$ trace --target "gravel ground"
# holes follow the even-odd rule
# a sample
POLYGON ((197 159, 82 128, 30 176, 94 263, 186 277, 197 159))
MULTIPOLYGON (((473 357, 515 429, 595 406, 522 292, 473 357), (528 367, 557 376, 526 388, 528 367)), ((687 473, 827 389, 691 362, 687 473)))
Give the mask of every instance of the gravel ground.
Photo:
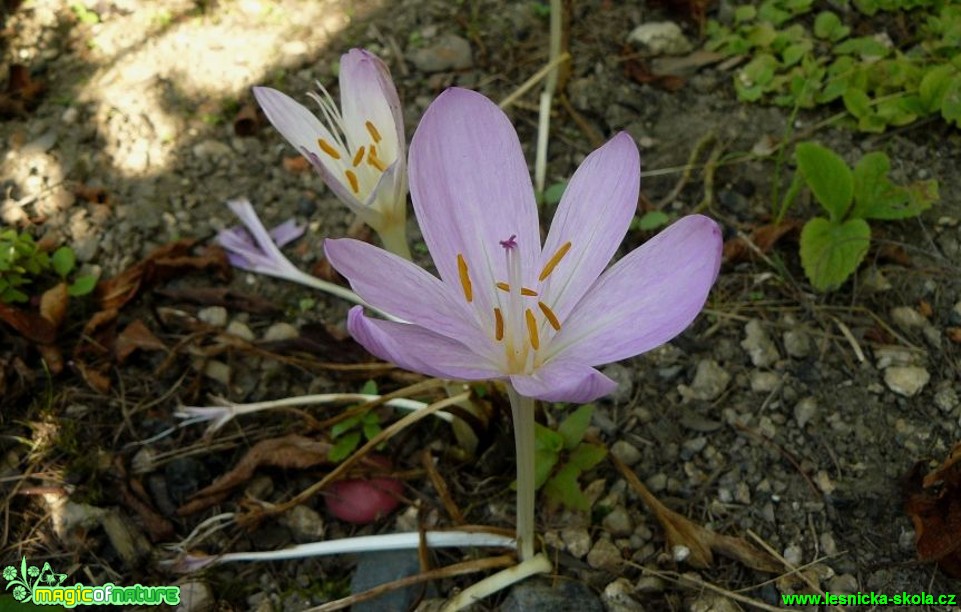
MULTIPOLYGON (((917 461, 942 462, 959 439, 961 350, 949 330, 961 326, 961 187, 958 133, 937 122, 874 136, 823 127, 814 136, 852 162, 869 150, 887 151, 896 180, 939 179, 941 202, 919 219, 881 225, 880 244, 851 284, 825 297, 806 286, 791 238, 775 249, 776 259, 726 265, 704 313, 690 329, 666 347, 604 369, 621 387, 598 405, 591 430, 666 506, 718 532, 764 542, 828 592, 957 593, 960 585, 930 565, 916 562, 913 525, 902 509, 901 479, 917 461)), ((288 253, 301 268, 325 275, 320 246, 324 236, 343 236, 354 220, 312 172, 304 171, 280 136, 263 124, 239 135, 235 118, 253 102, 249 87, 267 83, 298 97, 317 81, 333 83, 340 53, 363 45, 389 62, 401 95, 409 135, 432 97, 451 84, 474 88, 499 101, 545 63, 547 22, 530 2, 402 0, 393 3, 304 0, 139 3, 133 0, 87 1, 68 11, 56 0, 31 0, 5 18, 4 64, 22 63, 46 89, 36 106, 0 121, 2 224, 34 228, 37 236, 72 245, 83 265, 110 278, 162 245, 187 236, 205 241, 234 222, 224 202, 249 197, 268 226, 295 217, 311 230, 288 253)), ((318 391, 356 391, 366 376, 321 373, 273 358, 228 350, 200 361, 196 351, 134 357, 111 372, 114 382, 106 395, 94 394, 71 367, 55 378, 37 377, 3 399, 2 489, 7 502, 2 561, 49 559, 87 583, 159 584, 179 580, 206 602, 193 609, 300 610, 348 592, 352 559, 225 566, 183 581, 155 563, 171 555, 158 545, 184 538, 203 518, 239 507, 241 491, 198 516, 178 517, 176 507, 228 468, 256 441, 303 427, 297 415, 256 416, 214 438, 204 452, 187 455, 183 449, 204 447, 198 426, 145 448, 179 455, 138 469, 131 462, 146 451, 127 446, 172 426, 177 405, 204 402, 209 392, 248 402, 318 391), (52 503, 61 497, 120 515, 143 550, 125 556, 107 526, 60 533, 51 522, 52 503), (164 541, 148 541, 139 517, 112 490, 118 462, 145 484, 144 497, 173 528, 164 541), (81 437, 42 443, 52 423, 81 437), (32 452, 12 436, 32 440, 32 452)), ((548 181, 564 180, 592 148, 591 135, 628 131, 642 147, 644 199, 676 215, 691 212, 711 189, 711 213, 731 238, 766 218, 775 162, 765 157, 718 166, 710 186, 697 171, 678 192, 676 170, 708 134, 730 154, 782 137, 788 120, 782 110, 738 104, 727 71, 715 65, 701 68, 675 93, 638 83, 625 75, 623 51, 634 26, 671 17, 648 7, 589 0, 572 8, 570 43, 573 65, 567 87, 570 108, 554 114, 548 181)), ((664 531, 620 474, 606 462, 584 477, 585 489, 595 501, 589 517, 543 509, 537 520, 563 577, 611 610, 728 610, 740 604, 668 579, 680 572, 777 607, 782 593, 806 589, 799 580, 757 572, 724 557, 697 571, 665 547, 664 531)), ((268 279, 238 272, 230 283, 192 275, 174 281, 173 288, 224 287, 265 299, 275 310, 255 313, 229 302, 224 311, 161 295, 148 295, 125 309, 121 322, 143 320, 171 347, 188 334, 168 319, 174 309, 249 339, 288 340, 299 333, 321 342, 320 358, 366 359, 343 337, 344 304, 268 279)), ((411 431, 389 449, 401 469, 420 468, 419 450, 429 447, 470 523, 513 525, 509 423, 494 415, 475 462, 457 461, 449 431, 433 425, 411 431)), ((329 538, 446 520, 436 493, 422 475, 407 482, 407 495, 418 503, 389 522, 359 529, 327 517, 318 499, 304 506, 306 513, 220 534, 200 546, 208 552, 275 549, 321 532, 329 538)), ((316 471, 266 470, 245 485, 246 495, 278 502, 319 479, 316 471)), ((509 110, 532 160, 537 98, 532 92, 509 110)), ((40 359, 0 327, 0 356, 8 368, 13 350, 36 372, 40 359)), ((416 379, 397 372, 379 379, 384 390, 416 379)), ((467 579, 438 581, 435 596, 469 584, 467 579)), ((810 129, 826 116, 799 114, 796 130, 810 129)), ((648 235, 632 231, 624 248, 632 248, 648 235)))

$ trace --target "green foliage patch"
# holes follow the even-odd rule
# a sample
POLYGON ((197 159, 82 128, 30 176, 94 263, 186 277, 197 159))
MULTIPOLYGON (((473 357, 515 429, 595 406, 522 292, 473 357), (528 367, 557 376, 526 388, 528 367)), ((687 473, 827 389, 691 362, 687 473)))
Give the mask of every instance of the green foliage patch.
MULTIPOLYGON (((795 149, 798 174, 828 217, 817 216, 807 221, 802 230, 800 244, 801 263, 806 275, 816 290, 823 291, 835 290, 852 275, 867 254, 872 231, 867 220, 895 220, 918 216, 938 200, 938 184, 936 180, 920 181, 903 186, 894 184, 889 177, 890 159, 882 151, 865 154, 852 169, 834 151, 813 142, 801 142, 795 149)), ((792 189, 790 193, 796 194, 799 189, 792 189)))
MULTIPOLYGON (((27 302, 31 295, 30 290, 46 276, 56 276, 63 282, 75 270, 76 258, 73 250, 66 246, 61 247, 51 254, 41 251, 32 237, 26 232, 19 233, 13 229, 0 230, 0 303, 18 303, 27 302)), ((90 275, 82 275, 75 278, 68 288, 70 296, 80 296, 90 293, 96 285, 97 277, 90 275)), ((38 295, 43 289, 39 287, 31 293, 38 295)))
POLYGON ((581 441, 590 423, 594 407, 590 404, 581 406, 559 424, 557 432, 536 423, 535 440, 535 485, 538 490, 543 489, 549 503, 585 512, 589 511, 589 502, 579 484, 579 479, 582 474, 594 467, 606 457, 606 448, 601 445, 581 441))
POLYGON ((739 99, 749 102, 766 102, 785 107, 811 108, 840 101, 860 131, 879 133, 891 126, 902 126, 934 114, 961 128, 961 5, 945 0, 858 0, 816 4, 813 0, 766 0, 757 6, 752 4, 735 7, 731 24, 709 21, 707 48, 730 55, 746 55, 751 59, 735 74, 734 85, 739 99), (906 23, 911 38, 894 44, 884 26, 899 21, 906 23), (868 29, 869 35, 854 35, 868 29))

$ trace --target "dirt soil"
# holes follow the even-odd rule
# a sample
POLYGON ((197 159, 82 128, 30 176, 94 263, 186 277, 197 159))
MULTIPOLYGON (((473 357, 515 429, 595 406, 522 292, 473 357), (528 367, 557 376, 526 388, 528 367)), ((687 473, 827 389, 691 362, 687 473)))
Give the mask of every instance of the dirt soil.
MULTIPOLYGON (((961 586, 931 563, 917 562, 914 525, 903 509, 902 479, 916 464, 939 465, 961 438, 961 191, 959 131, 938 121, 879 134, 866 136, 825 120, 839 109, 798 114, 794 132, 821 141, 852 163, 871 150, 888 152, 896 181, 937 178, 942 201, 919 219, 876 225, 876 247, 851 282, 829 296, 812 292, 797 261, 797 235, 787 235, 766 255, 726 264, 703 314, 684 334, 660 350, 604 369, 621 384, 616 394, 597 403, 592 431, 664 504, 706 528, 770 547, 825 592, 960 593, 961 586)), ((235 121, 253 103, 250 86, 267 83, 303 100, 316 79, 335 89, 337 60, 348 48, 364 46, 389 63, 403 103, 408 137, 431 99, 449 85, 470 87, 500 101, 546 63, 548 22, 540 2, 400 0, 396 2, 309 0, 81 1, 4 2, 3 68, 21 63, 44 91, 0 121, 2 223, 75 248, 82 265, 110 279, 163 245, 190 237, 200 243, 182 254, 198 255, 220 229, 236 224, 224 202, 249 197, 268 227, 293 217, 310 229, 287 253, 301 269, 324 275, 321 240, 348 232, 352 215, 263 120, 235 121), (470 45, 464 68, 448 68, 452 35, 470 45)), ((162 563, 178 557, 169 547, 219 513, 248 510, 255 499, 279 504, 321 478, 329 466, 261 468, 215 504, 184 517, 177 510, 261 441, 294 433, 323 442, 330 430, 318 424, 340 408, 316 407, 243 417, 206 439, 201 424, 179 427, 178 406, 208 404, 213 394, 246 403, 309 393, 354 392, 373 376, 382 392, 398 389, 421 378, 377 365, 345 335, 347 305, 301 287, 238 271, 228 280, 210 260, 200 272, 183 267, 121 306, 115 329, 140 321, 163 345, 106 364, 102 353, 74 353, 96 308, 92 300, 75 300, 58 341, 65 363, 59 375, 44 366, 36 345, 0 323, 0 491, 4 500, 0 566, 48 562, 72 584, 180 584, 205 598, 196 610, 300 610, 349 594, 353 558, 227 564, 184 578, 162 563)), ((552 122, 547 183, 564 181, 592 148, 622 129, 634 136, 642 150, 642 211, 658 207, 676 217, 698 209, 718 220, 730 240, 768 222, 774 181, 788 185, 790 167, 778 178, 774 155, 749 155, 785 137, 787 112, 736 101, 730 67, 709 63, 661 86, 633 79, 645 55, 627 37, 641 23, 676 19, 697 46, 697 26, 646 4, 587 0, 572 4, 568 46, 574 60, 552 122), (699 145, 698 165, 688 175, 681 171, 699 145)), ((581 479, 595 503, 589 517, 539 506, 538 527, 560 580, 583 583, 615 610, 722 610, 781 605, 780 593, 811 591, 801 579, 755 571, 721 555, 707 568, 694 568, 665 544, 665 532, 615 467, 605 461, 581 479)), ((190 549, 210 554, 282 548, 295 542, 453 523, 421 466, 427 448, 467 523, 513 528, 512 453, 509 413, 496 398, 475 459, 465 457, 446 423, 423 421, 393 440, 384 451, 407 480, 399 513, 361 528, 328 516, 321 494, 308 501, 300 523, 284 516, 223 529, 191 541, 190 549)), ((507 108, 533 161, 537 114, 537 88, 507 108)), ((434 597, 448 595, 478 577, 438 580, 434 597)), ((551 406, 541 420, 555 424, 570 407, 551 406)), ((438 566, 468 558, 447 550, 433 559, 438 566)), ((650 236, 632 229, 623 253, 650 236)), ((816 210, 804 200, 791 214, 801 220, 816 210)), ((502 594, 478 607, 498 609, 502 594)))

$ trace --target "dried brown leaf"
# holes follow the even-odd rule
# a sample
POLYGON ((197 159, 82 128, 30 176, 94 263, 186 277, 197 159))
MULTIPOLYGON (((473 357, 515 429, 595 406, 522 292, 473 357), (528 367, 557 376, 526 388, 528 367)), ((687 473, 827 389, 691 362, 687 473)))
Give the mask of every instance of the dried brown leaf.
POLYGON ((328 463, 328 454, 331 447, 329 443, 294 434, 281 437, 264 440, 253 446, 236 465, 233 469, 221 476, 210 485, 195 494, 189 502, 178 509, 178 515, 185 516, 206 508, 215 503, 232 489, 248 481, 259 466, 270 466, 291 469, 302 469, 328 463))
POLYGON ((99 282, 97 289, 97 295, 102 309, 120 309, 141 292, 169 279, 187 272, 197 270, 211 270, 223 275, 229 274, 230 267, 223 250, 214 246, 206 248, 201 254, 194 256, 189 254, 196 243, 194 239, 183 239, 159 247, 142 260, 112 278, 99 282))
POLYGON ((55 328, 59 328, 66 316, 69 300, 68 287, 66 283, 62 282, 57 285, 49 289, 42 294, 40 302, 40 312, 41 316, 52 324, 55 328))
POLYGON ((45 363, 48 371, 54 376, 59 374, 63 371, 64 363, 63 353, 59 346, 50 344, 52 345, 37 345, 36 347, 45 363))
POLYGON ((0 320, 6 323, 26 339, 39 344, 52 344, 56 338, 56 329, 54 325, 40 315, 0 302, 0 320))
POLYGON ((232 312, 237 311, 268 315, 280 312, 281 308, 265 298, 232 290, 228 288, 212 287, 192 287, 194 288, 172 289, 164 288, 154 290, 157 294, 167 297, 173 300, 186 301, 207 306, 214 305, 223 306, 232 312))
POLYGON ((235 135, 242 137, 247 137, 254 136, 264 124, 264 120, 259 105, 249 102, 240 108, 233 120, 233 127, 235 135))
POLYGON ((115 345, 115 352, 117 361, 122 363, 136 350, 161 351, 167 351, 166 345, 152 333, 150 329, 139 319, 129 324, 117 337, 115 345))
MULTIPOLYGON (((766 224, 753 229, 750 236, 750 241, 762 254, 768 254, 779 241, 786 236, 797 235, 802 225, 799 220, 789 219, 776 224, 766 224)), ((726 241, 723 248, 723 259, 725 263, 731 264, 754 260, 757 251, 741 235, 726 241)))
POLYGON ((101 394, 105 394, 110 390, 111 384, 110 378, 105 372, 100 369, 95 368, 82 361, 78 360, 74 362, 82 377, 91 389, 101 394))
POLYGON ((926 464, 918 461, 902 481, 904 509, 914 524, 916 545, 919 560, 937 562, 940 568, 955 579, 961 577, 961 442, 954 447, 948 458, 932 472, 925 474, 926 464))
POLYGON ((780 562, 766 552, 757 548, 742 538, 718 534, 667 508, 644 486, 633 471, 610 452, 607 456, 625 478, 629 485, 636 491, 664 528, 669 547, 684 546, 691 552, 685 562, 695 568, 707 568, 713 564, 713 551, 726 556, 756 570, 773 573, 780 573, 784 568, 780 562))
POLYGON ((80 200, 93 203, 102 204, 109 204, 109 196, 107 190, 101 187, 80 184, 75 186, 73 190, 74 195, 80 200))

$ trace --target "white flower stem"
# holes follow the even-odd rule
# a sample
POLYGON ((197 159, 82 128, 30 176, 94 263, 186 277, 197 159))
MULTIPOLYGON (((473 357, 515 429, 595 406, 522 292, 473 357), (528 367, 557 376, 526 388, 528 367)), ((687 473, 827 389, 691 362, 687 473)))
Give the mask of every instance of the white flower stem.
MULTIPOLYGON (((550 114, 553 98, 557 86, 559 69, 557 66, 548 73, 544 89, 540 97, 537 144, 535 164, 535 189, 538 194, 542 194, 545 188, 546 176, 547 149, 549 136, 550 114)), ((561 57, 563 14, 562 4, 560 0, 551 0, 550 7, 550 33, 549 56, 552 63, 561 57)))
POLYGON ((281 277, 327 293, 340 298, 366 307, 372 311, 379 314, 388 320, 396 322, 400 322, 401 320, 385 312, 371 306, 351 290, 336 284, 321 279, 306 273, 296 270, 296 273, 289 274, 281 277))
POLYGON ((535 460, 535 404, 532 398, 521 395, 508 383, 507 388, 512 410, 515 437, 517 472, 516 537, 521 561, 526 561, 534 557, 535 460))
POLYGON ((547 557, 542 553, 480 581, 463 590, 445 604, 442 612, 455 612, 463 609, 492 594, 500 591, 533 575, 550 572, 553 568, 547 557))
POLYGON ((430 548, 467 547, 488 547, 511 548, 515 544, 511 538, 492 533, 452 531, 448 532, 429 531, 422 533, 399 533, 356 537, 307 543, 275 551, 256 551, 229 553, 217 556, 187 555, 179 561, 171 564, 182 571, 192 571, 213 565, 239 561, 254 562, 287 560, 341 554, 401 550, 415 550, 423 544, 430 548))

